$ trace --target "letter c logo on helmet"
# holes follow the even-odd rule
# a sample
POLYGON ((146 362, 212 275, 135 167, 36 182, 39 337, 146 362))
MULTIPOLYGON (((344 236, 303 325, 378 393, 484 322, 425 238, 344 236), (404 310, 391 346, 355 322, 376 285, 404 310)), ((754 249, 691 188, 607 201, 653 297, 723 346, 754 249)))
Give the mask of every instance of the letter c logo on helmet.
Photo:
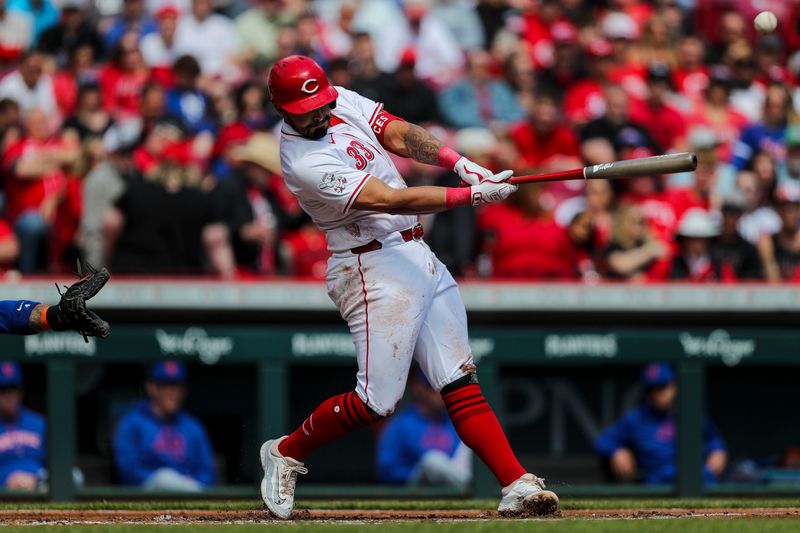
POLYGON ((271 99, 275 107, 291 114, 300 114, 308 112, 335 101, 338 96, 336 88, 332 86, 323 69, 311 58, 299 55, 291 55, 278 60, 270 71, 268 84, 271 99))
POLYGON ((312 94, 316 93, 319 89, 319 85, 316 79, 312 78, 307 80, 303 83, 301 87, 301 91, 307 94, 312 94), (315 85, 313 87, 309 87, 310 83, 315 85))

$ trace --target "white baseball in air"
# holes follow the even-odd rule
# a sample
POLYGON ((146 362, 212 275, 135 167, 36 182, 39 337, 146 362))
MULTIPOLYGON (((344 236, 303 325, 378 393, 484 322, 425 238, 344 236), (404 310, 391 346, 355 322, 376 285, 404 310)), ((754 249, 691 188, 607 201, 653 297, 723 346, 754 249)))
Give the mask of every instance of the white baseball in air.
POLYGON ((770 11, 763 11, 758 13, 754 19, 754 25, 757 31, 761 33, 770 33, 776 29, 778 21, 776 15, 770 11))

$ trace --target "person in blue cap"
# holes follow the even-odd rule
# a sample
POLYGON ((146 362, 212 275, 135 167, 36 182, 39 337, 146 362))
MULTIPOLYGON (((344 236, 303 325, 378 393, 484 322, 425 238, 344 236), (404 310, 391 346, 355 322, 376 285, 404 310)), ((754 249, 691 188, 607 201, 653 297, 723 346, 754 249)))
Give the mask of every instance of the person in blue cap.
MULTIPOLYGON (((639 479, 649 484, 672 484, 676 478, 676 432, 675 403, 677 392, 674 371, 669 364, 661 362, 648 364, 642 371, 642 380, 645 390, 645 399, 643 403, 627 412, 616 422, 601 433, 596 441, 595 448, 598 454, 609 463, 614 477, 622 481, 633 481, 639 479)), ((716 482, 725 469, 727 458, 725 444, 710 420, 707 416, 704 423, 704 481, 709 484, 716 482)))
POLYGON ((31 491, 36 489, 46 477, 46 422, 43 416, 22 406, 22 373, 18 363, 3 360, 0 364, 0 485, 11 490, 31 491))
POLYGON ((387 420, 377 441, 376 467, 377 477, 381 482, 394 484, 448 486, 466 488, 472 477, 471 452, 460 440, 450 419, 440 394, 431 387, 422 373, 419 369, 410 374, 409 385, 412 401, 387 420))
POLYGON ((186 391, 186 369, 182 363, 170 360, 156 362, 151 366, 145 388, 148 399, 138 402, 120 421, 116 429, 113 445, 116 465, 120 481, 124 484, 140 486, 148 489, 199 492, 214 482, 215 472, 212 448, 205 429, 198 420, 182 409, 186 391))

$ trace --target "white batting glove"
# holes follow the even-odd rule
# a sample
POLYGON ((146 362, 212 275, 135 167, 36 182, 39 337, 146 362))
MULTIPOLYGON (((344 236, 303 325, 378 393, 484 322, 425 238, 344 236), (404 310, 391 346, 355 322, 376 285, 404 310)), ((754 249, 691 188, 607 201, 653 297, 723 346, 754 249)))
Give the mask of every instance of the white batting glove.
POLYGON ((471 185, 477 185, 494 175, 491 171, 475 163, 463 156, 455 163, 454 170, 464 184, 471 185))
POLYGON ((514 172, 511 170, 507 170, 500 173, 491 175, 485 178, 479 183, 471 187, 471 203, 474 206, 501 201, 507 198, 513 193, 518 190, 518 186, 507 182, 514 172))

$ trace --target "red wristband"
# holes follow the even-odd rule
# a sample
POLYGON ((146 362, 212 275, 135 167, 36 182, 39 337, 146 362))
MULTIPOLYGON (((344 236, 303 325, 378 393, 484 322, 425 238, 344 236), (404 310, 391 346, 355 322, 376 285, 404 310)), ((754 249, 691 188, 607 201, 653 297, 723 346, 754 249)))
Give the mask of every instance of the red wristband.
POLYGON ((461 157, 461 155, 452 149, 448 147, 443 145, 438 152, 438 156, 439 166, 452 170, 454 170, 455 165, 461 157))
POLYGON ((41 315, 41 319, 42 329, 45 330, 50 330, 52 329, 47 320, 47 312, 49 308, 49 306, 42 305, 41 315))
POLYGON ((460 188, 446 188, 446 208, 449 209, 456 207, 471 205, 471 187, 464 187, 460 188))

